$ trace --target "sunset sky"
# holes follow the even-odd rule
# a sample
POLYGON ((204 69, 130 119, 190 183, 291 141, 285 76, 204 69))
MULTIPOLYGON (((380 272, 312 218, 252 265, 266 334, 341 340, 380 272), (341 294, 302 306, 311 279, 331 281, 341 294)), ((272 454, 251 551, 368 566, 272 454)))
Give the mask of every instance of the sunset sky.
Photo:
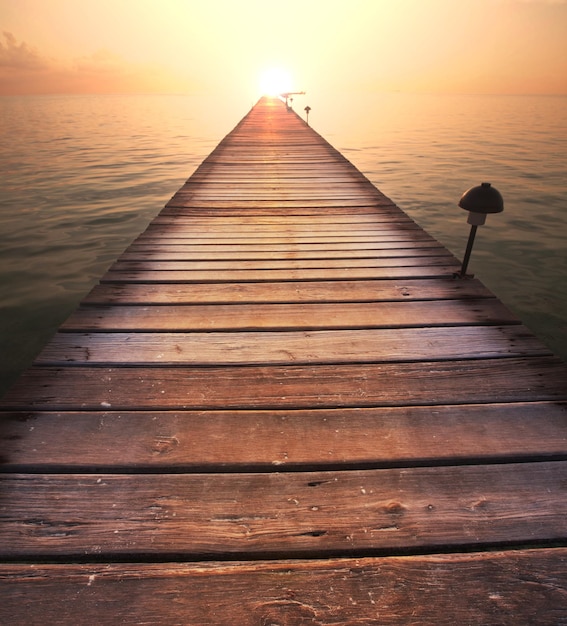
POLYGON ((267 68, 278 67, 292 77, 286 87, 321 92, 344 90, 358 92, 403 91, 464 93, 567 94, 567 0, 0 0, 0 95, 52 93, 207 93, 250 98, 260 95, 260 77, 267 68))

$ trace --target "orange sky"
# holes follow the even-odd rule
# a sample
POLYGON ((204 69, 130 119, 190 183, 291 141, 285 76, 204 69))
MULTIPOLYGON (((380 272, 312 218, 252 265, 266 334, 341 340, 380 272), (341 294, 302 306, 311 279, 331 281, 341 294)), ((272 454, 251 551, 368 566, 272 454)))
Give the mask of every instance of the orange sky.
POLYGON ((567 94, 567 0, 0 0, 0 95, 38 93, 115 93, 148 92, 221 94, 251 101, 259 96, 259 77, 266 68, 276 65, 286 69, 294 78, 295 88, 320 93, 384 91, 421 91, 462 93, 567 94))

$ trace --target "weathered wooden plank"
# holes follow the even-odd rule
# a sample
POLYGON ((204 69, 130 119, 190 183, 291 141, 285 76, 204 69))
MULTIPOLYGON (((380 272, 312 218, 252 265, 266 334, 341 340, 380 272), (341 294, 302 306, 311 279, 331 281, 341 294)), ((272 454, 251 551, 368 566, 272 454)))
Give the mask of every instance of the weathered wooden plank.
POLYGON ((82 307, 76 310, 61 327, 65 331, 114 330, 177 330, 220 330, 295 329, 388 328, 443 326, 462 326, 480 324, 509 324, 518 323, 517 318, 498 300, 489 298, 477 300, 445 300, 433 301, 308 303, 304 302, 293 304, 213 304, 165 306, 120 306, 82 307))
MULTIPOLYGON (((312 225, 315 230, 335 229, 343 225, 351 229, 360 229, 364 230, 375 226, 390 218, 390 214, 386 210, 376 210, 371 214, 365 215, 334 214, 332 215, 322 214, 286 216, 250 216, 246 211, 238 215, 220 217, 214 214, 204 217, 192 216, 189 208, 189 215, 185 216, 183 210, 178 210, 174 212, 162 211, 153 219, 148 228, 159 228, 163 226, 180 223, 199 227, 205 225, 209 225, 221 228, 244 228, 289 226, 290 227, 305 228, 312 225), (386 216, 382 217, 384 211, 386 211, 386 216)), ((396 206, 396 211, 400 210, 396 206)))
POLYGON ((404 406, 536 401, 562 401, 567 399, 567 365, 554 357, 519 358, 403 363, 297 366, 149 367, 33 367, 24 373, 4 398, 4 409, 93 410, 246 409, 325 408, 380 406, 404 406))
POLYGON ((17 626, 56 624, 74 626, 79 623, 102 624, 180 624, 256 626, 260 624, 317 624, 321 626, 347 624, 406 626, 410 624, 437 626, 460 624, 515 626, 519 623, 559 625, 567 622, 567 577, 565 571, 567 548, 551 549, 498 551, 482 553, 404 557, 193 564, 188 563, 81 565, 0 565, 0 621, 17 626))
MULTIPOLYGON (((218 240, 218 243, 231 243, 279 243, 338 243, 350 241, 355 242, 370 242, 383 240, 386 236, 396 236, 409 230, 405 239, 414 239, 412 235, 417 234, 417 240, 424 239, 417 226, 410 221, 404 222, 388 222, 388 226, 381 228, 375 232, 366 230, 358 231, 350 231, 346 228, 341 234, 333 231, 309 233, 282 228, 276 231, 268 232, 254 232, 240 231, 231 233, 207 232, 206 227, 196 228, 183 224, 178 224, 168 229, 172 236, 185 240, 206 241, 211 239, 218 240)), ((140 243, 152 244, 152 237, 142 233, 136 241, 140 243)))
MULTIPOLYGON (((347 238, 337 238, 330 242, 321 241, 316 237, 312 237, 309 241, 293 240, 292 236, 282 237, 280 242, 276 239, 272 241, 259 237, 253 238, 248 241, 240 241, 237 235, 231 238, 231 242, 223 242, 216 245, 223 246, 234 245, 251 248, 259 245, 272 246, 274 250, 280 249, 285 250, 308 250, 313 249, 326 250, 337 250, 380 249, 389 244, 402 243, 409 245, 418 246, 427 242, 437 246, 438 242, 420 230, 408 225, 400 228, 385 229, 369 238, 362 238, 351 240, 347 238)), ((216 243, 209 237, 200 237, 189 230, 185 230, 176 238, 182 240, 178 245, 192 244, 197 245, 210 245, 216 243)), ((154 241, 150 238, 141 237, 135 240, 131 245, 148 246, 163 244, 168 245, 173 245, 166 237, 164 241, 154 241)))
POLYGON ((319 469, 486 463, 520 460, 567 460, 567 404, 562 402, 530 402, 504 404, 400 407, 353 409, 238 411, 58 412, 31 411, 0 414, 0 434, 3 471, 57 471, 64 467, 68 471, 141 471, 145 470, 178 471, 234 471, 306 468, 319 469))
POLYGON ((393 280, 326 281, 265 283, 202 283, 169 285, 137 284, 100 284, 95 286, 82 302, 86 304, 147 304, 156 303, 173 305, 180 304, 215 303, 269 303, 364 302, 461 299, 494 297, 479 280, 458 280, 447 277, 416 280, 412 279, 401 281, 393 280))
POLYGON ((362 549, 366 554, 419 548, 462 547, 530 542, 564 541, 567 535, 567 462, 553 462, 317 472, 214 474, 171 474, 166 477, 154 474, 74 474, 0 474, 1 514, 4 541, 0 548, 0 558, 20 559, 44 556, 94 556, 107 558, 159 554, 162 558, 223 555, 300 555, 351 554, 362 549))
POLYGON ((288 126, 287 131, 289 135, 284 137, 280 128, 278 141, 266 146, 260 137, 262 131, 249 129, 249 142, 243 143, 238 135, 243 132, 242 128, 226 137, 198 168, 196 173, 208 173, 213 170, 223 173, 239 173, 251 171, 251 165, 263 173, 270 172, 279 167, 288 172, 320 173, 341 175, 350 174, 363 180, 361 173, 339 152, 331 147, 320 137, 314 141, 307 137, 305 132, 295 133, 288 126))
MULTIPOLYGON (((348 162, 341 153, 337 152, 330 157, 321 153, 315 154, 317 150, 317 145, 314 150, 303 150, 303 154, 296 154, 290 160, 284 151, 280 150, 276 156, 267 154, 266 149, 262 150, 262 155, 248 151, 241 151, 248 161, 244 163, 239 163, 238 158, 231 157, 227 154, 211 154, 197 169, 193 174, 198 177, 206 178, 213 171, 224 177, 236 176, 234 177, 250 176, 254 170, 265 176, 276 176, 283 171, 289 176, 349 177, 353 179, 364 180, 364 175, 350 164, 345 167, 348 162), (252 162, 255 168, 249 167, 252 162)), ((193 175, 187 182, 193 180, 193 175)), ((298 141, 302 142, 301 136, 298 141)))
POLYGON ((319 268, 309 269, 229 270, 191 270, 162 272, 158 271, 145 271, 131 272, 109 271, 101 278, 101 282, 158 282, 162 283, 201 282, 209 282, 280 281, 339 280, 393 278, 442 277, 452 276, 461 265, 455 260, 451 263, 452 257, 446 257, 418 258, 396 259, 381 259, 381 266, 366 268, 319 268))
POLYGON ((424 237, 418 233, 413 237, 413 230, 409 236, 401 235, 381 235, 377 237, 347 237, 324 238, 314 237, 296 238, 293 234, 269 237, 245 237, 231 236, 219 237, 183 232, 171 232, 170 236, 158 237, 140 237, 133 242, 127 250, 137 249, 150 251, 154 249, 182 249, 207 252, 211 249, 224 250, 241 251, 245 252, 267 250, 287 254, 308 251, 328 252, 349 251, 342 256, 355 258, 362 252, 369 256, 375 251, 377 256, 382 251, 436 250, 445 256, 449 253, 447 249, 424 237))
MULTIPOLYGON (((365 209, 365 214, 379 216, 383 214, 389 214, 406 219, 409 217, 390 199, 379 195, 357 195, 353 193, 349 193, 350 198, 346 202, 358 210, 365 209)), ((176 205, 168 208, 174 209, 183 207, 196 208, 193 204, 193 200, 197 198, 198 190, 187 189, 178 191, 172 198, 178 201, 176 205)), ((283 202, 291 202, 298 207, 305 196, 307 201, 303 208, 312 208, 315 201, 323 207, 328 203, 327 197, 308 193, 302 194, 289 198, 283 202)), ((262 202, 269 200, 269 195, 274 202, 281 197, 286 198, 286 190, 274 190, 269 194, 264 192, 262 202)), ((222 193, 224 201, 230 197, 240 201, 240 191, 235 187, 231 196, 225 189, 222 193)), ((342 206, 328 202, 331 210, 331 216, 336 214, 345 216, 349 214, 349 210, 336 211, 337 207, 342 206)), ((254 188, 242 186, 250 196, 254 188)), ((211 172, 211 176, 219 175, 223 176, 222 172, 211 172)), ((211 201, 217 193, 211 189, 211 201)), ((319 217, 326 214, 322 211, 318 211, 319 217)), ((285 219, 290 219, 294 215, 288 215, 285 219)), ((251 200, 247 197, 246 204, 251 200)), ((293 191, 293 187, 290 187, 289 191, 293 191)), ((212 201, 209 206, 215 205, 212 201)))
POLYGON ((391 206, 392 202, 376 193, 371 189, 362 187, 342 190, 340 185, 332 190, 320 189, 310 192, 306 190, 295 191, 291 186, 287 191, 282 189, 275 191, 266 190, 262 192, 251 188, 246 189, 234 184, 232 189, 227 188, 211 187, 205 184, 181 189, 173 195, 168 206, 205 206, 210 200, 212 206, 219 203, 228 207, 238 207, 241 202, 255 206, 292 206, 299 208, 325 207, 339 209, 344 214, 347 207, 358 207, 371 208, 375 206, 391 206))
POLYGON ((247 155, 246 162, 240 163, 235 159, 216 158, 208 162, 203 162, 200 166, 186 182, 187 189, 191 183, 206 183, 211 180, 211 173, 226 181, 233 180, 250 180, 256 172, 262 181, 275 179, 285 181, 292 179, 307 180, 318 180, 323 184, 327 181, 360 181, 367 180, 362 173, 350 164, 345 167, 345 162, 339 162, 334 158, 318 157, 306 159, 306 149, 302 154, 297 154, 290 159, 281 154, 271 158, 257 159, 247 155))
MULTIPOLYGON (((251 228, 234 225, 232 234, 236 240, 242 235, 257 238, 267 236, 283 235, 289 244, 289 237, 293 235, 299 235, 297 244, 306 243, 301 241, 302 236, 311 236, 316 244, 319 238, 327 236, 337 239, 336 244, 347 235, 352 236, 362 241, 361 235, 371 237, 372 241, 377 243, 387 241, 427 241, 440 245, 432 236, 421 230, 411 221, 396 221, 390 220, 383 225, 379 224, 375 227, 356 230, 345 227, 341 233, 336 233, 336 228, 342 228, 340 223, 333 229, 307 232, 302 229, 282 225, 280 229, 272 228, 260 231, 251 228)), ((172 233, 181 238, 197 238, 201 235, 209 239, 209 233, 215 232, 215 230, 210 230, 206 224, 193 224, 193 218, 190 213, 171 217, 172 222, 160 225, 159 231, 165 234, 172 233)), ((154 229, 150 229, 140 234, 138 239, 143 241, 146 236, 151 236, 154 229)), ((227 231, 217 230, 216 235, 231 234, 227 231)))
MULTIPOLYGON (((155 224, 149 226, 136 240, 140 242, 150 239, 172 238, 215 237, 219 236, 224 237, 232 235, 237 239, 242 236, 247 237, 261 237, 286 234, 286 236, 305 237, 343 237, 352 235, 361 236, 379 236, 381 240, 386 231, 378 225, 374 228, 368 227, 353 228, 349 225, 329 225, 325 228, 314 228, 283 225, 279 227, 275 225, 258 227, 229 224, 223 228, 204 222, 200 224, 192 224, 190 219, 183 221, 173 218, 169 223, 155 224)), ((428 241, 429 246, 440 246, 441 244, 430 237, 426 238, 421 237, 421 241, 428 241)), ((415 228, 411 232, 417 232, 415 228)))
MULTIPOLYGON (((172 218, 167 222, 152 222, 148 227, 136 240, 140 241, 148 238, 177 236, 184 237, 200 236, 211 237, 223 236, 246 237, 261 237, 279 235, 302 237, 334 237, 357 236, 370 236, 381 235, 388 231, 391 224, 400 225, 411 225, 411 220, 396 220, 389 216, 383 216, 384 221, 373 224, 361 224, 355 227, 351 224, 327 224, 318 226, 285 224, 241 225, 232 224, 218 225, 202 219, 200 223, 193 223, 192 218, 172 218)), ((431 238, 431 242, 441 246, 431 238)))
POLYGON ((323 189, 327 186, 336 186, 344 184, 351 187, 368 185, 368 180, 360 172, 347 168, 342 164, 336 164, 311 162, 310 167, 306 169, 303 165, 297 166, 292 162, 257 164, 252 167, 246 164, 238 167, 217 162, 211 164, 207 170, 196 170, 184 185, 182 189, 189 190, 194 186, 221 185, 239 185, 252 186, 259 185, 268 187, 276 191, 281 187, 286 187, 296 183, 300 186, 313 186, 323 189), (210 176, 214 170, 215 176, 210 176))
POLYGON ((202 189, 210 190, 227 188, 231 189, 235 187, 245 189, 252 188, 278 192, 289 189, 295 190, 304 189, 315 190, 319 192, 329 190, 339 189, 346 190, 361 190, 365 193, 369 193, 367 180, 361 177, 355 178, 344 174, 340 176, 335 173, 330 173, 326 176, 317 175, 311 178, 303 176, 298 172, 284 168, 288 176, 279 178, 272 172, 266 172, 263 167, 258 168, 261 175, 256 178, 250 168, 243 167, 236 170, 232 167, 230 171, 217 169, 217 175, 211 178, 210 174, 189 179, 181 189, 187 191, 202 189))
POLYGON ((324 207, 367 206, 388 206, 392 203, 384 201, 374 193, 360 188, 343 189, 342 186, 337 186, 333 189, 314 189, 310 191, 306 189, 296 189, 292 186, 275 190, 255 188, 250 187, 246 188, 238 185, 226 186, 209 186, 205 184, 187 190, 183 189, 174 195, 171 202, 172 206, 198 205, 206 200, 213 202, 228 203, 228 206, 237 206, 242 202, 253 202, 256 207, 257 203, 267 202, 275 206, 274 200, 276 196, 281 203, 305 207, 320 206, 324 207))
MULTIPOLYGON (((347 242, 374 243, 375 237, 374 233, 359 232, 351 234, 347 231, 337 235, 305 234, 282 230, 272 234, 255 233, 251 235, 244 233, 233 234, 227 233, 222 234, 188 229, 184 229, 179 232, 176 228, 176 231, 170 230, 170 235, 157 237, 142 235, 136 239, 136 243, 142 245, 151 245, 156 243, 179 244, 195 243, 200 244, 212 243, 221 244, 258 244, 283 243, 287 244, 300 243, 330 244, 347 242)), ((439 245, 435 246, 447 254, 447 249, 439 245)), ((390 231, 395 234, 399 228, 395 228, 390 231)), ((389 233, 383 230, 379 236, 389 233)))
MULTIPOLYGON (((254 245, 285 244, 289 246, 295 243, 311 243, 319 245, 328 244, 331 248, 333 244, 348 243, 372 243, 376 240, 373 234, 364 235, 344 233, 338 236, 300 235, 282 232, 268 236, 262 235, 248 237, 244 234, 210 236, 206 233, 188 230, 184 232, 183 236, 157 239, 149 237, 141 237, 136 240, 137 245, 150 245, 162 242, 170 245, 181 244, 201 244, 214 243, 218 245, 229 245, 233 244, 244 245, 254 245)), ((394 235, 399 229, 393 228, 382 232, 386 235, 389 231, 394 235)), ((444 253, 449 254, 445 248, 438 246, 444 253)), ((416 228, 411 225, 411 229, 416 228)))
POLYGON ((332 215, 375 215, 375 208, 368 201, 351 199, 352 200, 342 199, 327 204, 324 200, 290 200, 286 202, 265 199, 264 201, 250 199, 246 201, 212 199, 195 199, 185 194, 184 196, 175 196, 166 204, 166 208, 182 208, 186 214, 190 210, 191 214, 205 216, 212 215, 216 217, 223 215, 231 216, 244 214, 266 216, 289 215, 309 215, 315 212, 320 212, 324 210, 325 214, 332 215))
POLYGON ((198 207, 210 208, 215 207, 238 208, 242 209, 247 207, 280 210, 289 208, 300 209, 314 209, 325 210, 335 208, 344 213, 346 208, 372 206, 374 198, 370 195, 360 197, 358 192, 334 193, 331 201, 324 191, 318 194, 298 193, 278 193, 278 199, 274 201, 274 193, 257 194, 252 190, 245 192, 235 190, 231 191, 210 193, 204 189, 203 190, 174 196, 167 206, 178 207, 198 207))
POLYGON ((288 191, 314 191, 319 194, 330 191, 334 196, 334 192, 354 191, 357 195, 376 196, 380 197, 380 192, 369 186, 367 181, 362 178, 355 179, 344 175, 340 177, 331 175, 325 177, 305 178, 295 174, 286 178, 277 178, 274 174, 255 177, 249 168, 240 168, 240 173, 233 171, 228 176, 226 172, 218 171, 216 176, 205 175, 200 178, 191 178, 180 188, 180 192, 188 192, 204 190, 210 192, 230 190, 259 191, 273 194, 288 191), (248 169, 248 177, 241 175, 248 169))
POLYGON ((344 173, 350 171, 355 172, 354 168, 342 154, 323 145, 318 141, 312 142, 304 133, 295 135, 295 139, 287 142, 280 136, 277 142, 262 146, 262 140, 256 130, 252 132, 247 146, 240 141, 237 133, 226 137, 227 143, 223 145, 219 144, 219 150, 214 152, 207 158, 198 171, 218 170, 219 166, 225 166, 225 171, 240 172, 250 171, 252 167, 264 171, 284 166, 286 171, 311 172, 344 173), (291 150, 286 147, 286 143, 290 145, 291 150))
POLYGON ((489 358, 551 354, 549 350, 522 325, 489 327, 473 326, 401 329, 270 332, 227 332, 169 333, 163 332, 57 333, 36 359, 37 364, 59 365, 68 364, 191 365, 278 364, 359 363, 489 358))
POLYGON ((417 259, 429 262, 432 258, 441 259, 446 263, 451 261, 454 257, 444 249, 425 249, 411 251, 407 250, 399 251, 391 251, 371 257, 330 259, 323 258, 315 259, 293 259, 239 260, 235 259, 223 260, 195 260, 185 261, 181 260, 171 261, 156 260, 132 261, 119 260, 111 266, 110 271, 120 271, 124 272, 137 271, 196 271, 255 270, 264 270, 337 269, 363 267, 384 267, 384 259, 396 259, 397 264, 405 264, 410 259, 417 259))
POLYGON ((206 184, 193 187, 189 190, 183 190, 176 194, 178 197, 189 196, 190 200, 189 204, 202 198, 210 198, 214 201, 230 200, 233 206, 239 202, 249 200, 258 201, 267 200, 272 202, 276 193, 283 203, 289 202, 302 203, 322 202, 331 206, 340 206, 340 201, 345 200, 349 202, 355 201, 359 207, 363 203, 371 205, 376 197, 375 193, 360 185, 339 184, 326 189, 316 186, 310 188, 302 185, 279 186, 278 190, 258 184, 251 186, 222 184, 206 184))
POLYGON ((155 253, 166 252, 224 252, 229 251, 247 254, 261 251, 274 253, 276 259, 279 253, 287 254, 291 249, 296 253, 302 253, 306 251, 314 251, 325 254, 329 251, 347 251, 349 256, 355 256, 357 251, 379 251, 383 249, 383 243, 388 243, 397 240, 401 242, 418 242, 425 239, 410 237, 391 237, 387 236, 380 240, 375 239, 368 242, 337 242, 332 244, 311 242, 307 243, 297 243, 292 246, 284 243, 251 243, 245 244, 237 242, 220 244, 202 241, 188 241, 176 244, 166 242, 142 243, 134 242, 126 251, 143 253, 147 256, 155 253))
POLYGON ((367 249, 343 251, 326 249, 297 251, 288 249, 275 251, 257 250, 232 250, 230 246, 224 246, 222 251, 210 251, 207 246, 202 245, 194 246, 187 245, 170 247, 169 251, 163 251, 160 244, 143 247, 138 246, 131 248, 119 257, 118 262, 129 261, 189 261, 210 260, 214 261, 279 260, 307 260, 328 259, 332 260, 367 259, 374 259, 378 257, 419 256, 422 250, 433 252, 426 242, 423 248, 411 242, 405 242, 367 249))
MULTIPOLYGON (((347 224, 355 227, 374 226, 386 223, 388 218, 395 221, 413 219, 390 200, 378 200, 374 199, 370 202, 363 202, 353 209, 347 207, 341 211, 332 206, 329 213, 323 208, 316 209, 304 207, 305 214, 300 213, 281 215, 256 215, 254 210, 243 210, 238 214, 227 216, 228 220, 244 226, 253 224, 270 225, 281 220, 282 225, 291 225, 304 226, 311 221, 317 226, 347 224)), ((203 207, 193 206, 190 199, 185 206, 166 207, 156 216, 157 224, 170 222, 173 217, 180 217, 186 219, 196 211, 195 220, 220 224, 222 217, 222 209, 220 214, 207 212, 207 215, 197 215, 203 207)))
POLYGON ((224 166, 217 160, 214 165, 206 170, 198 168, 183 187, 211 183, 210 173, 213 168, 218 174, 217 180, 225 182, 227 181, 252 185, 258 183, 272 185, 277 188, 281 184, 288 184, 292 181, 322 186, 329 182, 339 184, 344 183, 357 184, 367 180, 360 172, 350 169, 340 168, 340 172, 336 167, 330 166, 316 167, 308 169, 295 167, 290 162, 283 170, 277 166, 261 166, 252 170, 246 166, 238 168, 231 166, 224 166))

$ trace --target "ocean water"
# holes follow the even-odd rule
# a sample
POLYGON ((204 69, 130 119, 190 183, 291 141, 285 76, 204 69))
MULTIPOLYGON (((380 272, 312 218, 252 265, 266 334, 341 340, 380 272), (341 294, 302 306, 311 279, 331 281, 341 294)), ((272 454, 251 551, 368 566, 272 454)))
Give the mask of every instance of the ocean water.
MULTIPOLYGON (((0 394, 30 362, 106 269, 144 228, 209 153, 248 111, 253 101, 194 96, 57 96, 0 98, 0 394)), ((309 94, 293 102, 300 114, 308 103, 311 107, 310 124, 367 175, 381 190, 461 259, 468 235, 467 213, 456 206, 461 194, 468 188, 488 180, 504 195, 505 213, 489 216, 486 225, 479 228, 469 269, 502 299, 556 354, 567 359, 567 97, 444 96, 399 94, 309 94)))

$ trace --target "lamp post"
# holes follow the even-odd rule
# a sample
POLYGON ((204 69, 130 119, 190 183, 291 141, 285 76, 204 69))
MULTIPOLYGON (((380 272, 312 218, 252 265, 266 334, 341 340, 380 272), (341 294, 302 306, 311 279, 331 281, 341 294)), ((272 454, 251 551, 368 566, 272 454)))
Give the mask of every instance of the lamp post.
POLYGON ((308 126, 309 124, 309 113, 311 109, 311 108, 308 104, 304 109, 306 113, 306 122, 308 126))
POLYGON ((464 193, 459 201, 458 206, 470 212, 467 221, 471 226, 469 237, 460 273, 461 278, 465 277, 478 225, 484 225, 486 219, 486 215, 490 213, 498 213, 503 211, 504 207, 503 199, 500 193, 489 183, 483 182, 481 185, 471 188, 464 193))

